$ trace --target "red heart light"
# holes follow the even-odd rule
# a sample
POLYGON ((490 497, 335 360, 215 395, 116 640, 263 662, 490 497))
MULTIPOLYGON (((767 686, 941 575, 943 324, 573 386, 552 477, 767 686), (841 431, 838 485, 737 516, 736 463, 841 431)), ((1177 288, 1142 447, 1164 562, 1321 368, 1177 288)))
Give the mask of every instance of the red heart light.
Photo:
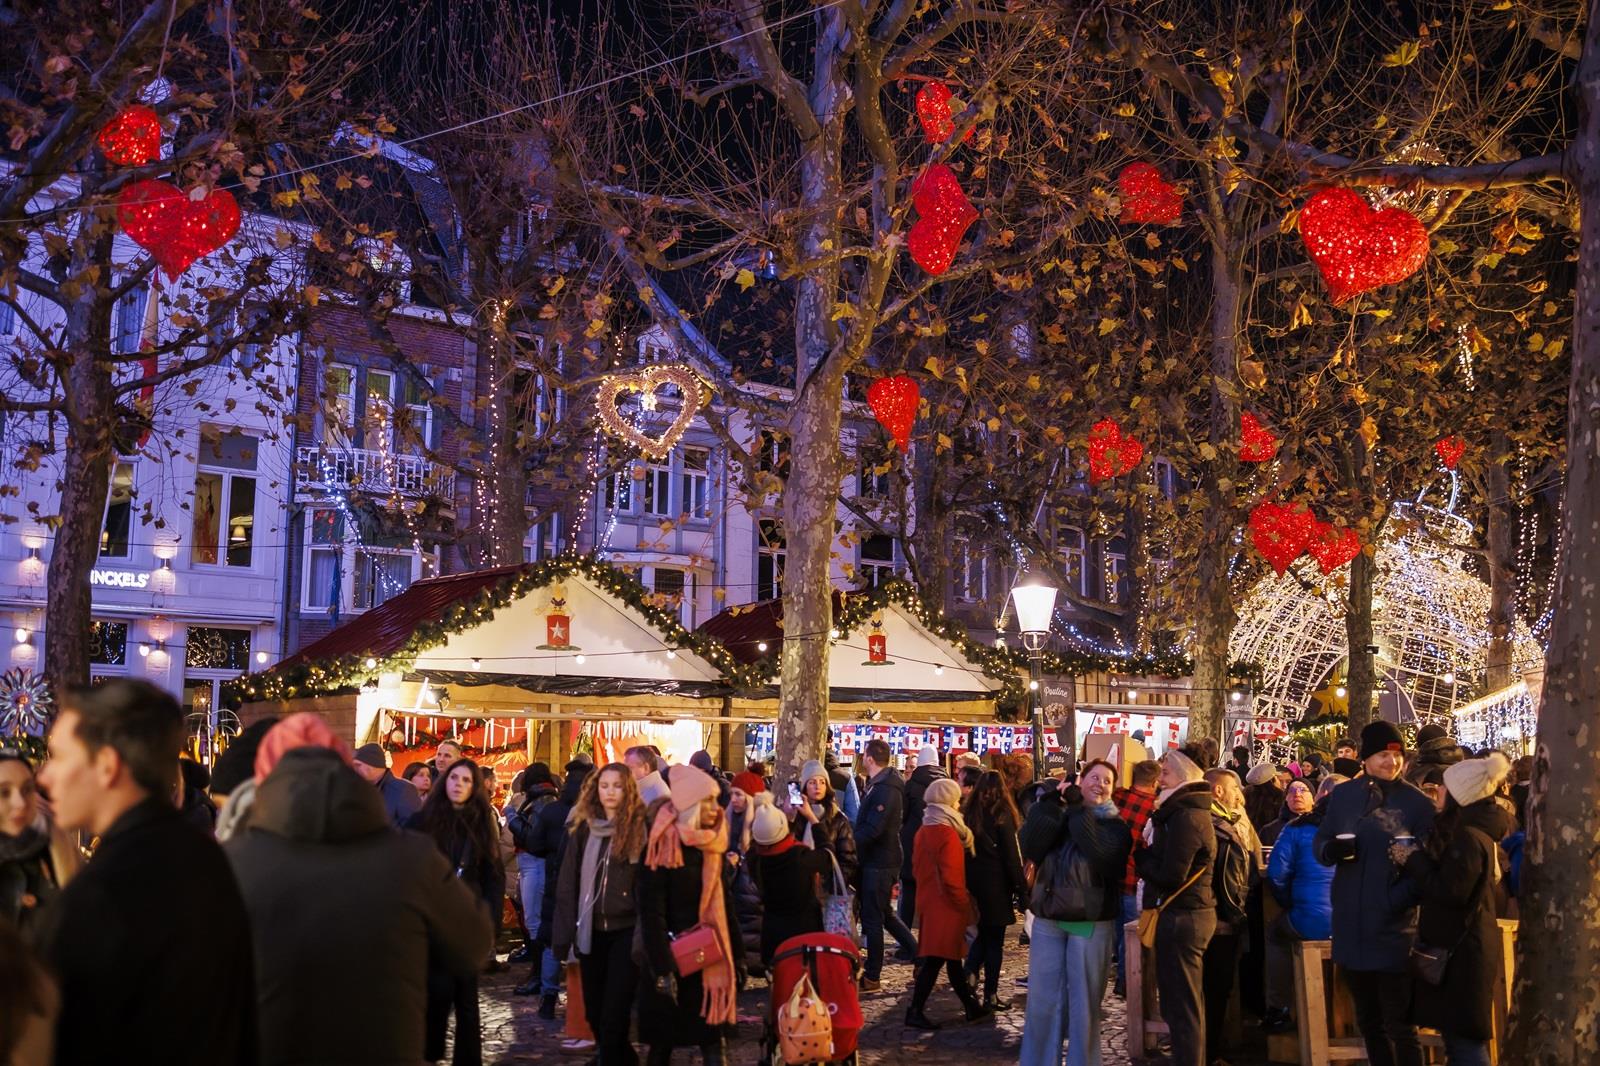
POLYGON ((1458 435, 1452 435, 1441 439, 1435 443, 1434 449, 1447 470, 1455 470, 1466 449, 1466 441, 1458 435))
POLYGON ((1279 444, 1279 439, 1272 433, 1261 425, 1260 421, 1249 411, 1241 413, 1241 444, 1239 454, 1240 461, 1258 463, 1271 461, 1275 457, 1279 444))
POLYGON ((1363 549, 1359 534, 1350 527, 1339 528, 1330 523, 1314 520, 1314 526, 1308 549, 1317 562, 1323 574, 1329 574, 1353 560, 1363 549))
POLYGON ((966 197, 955 174, 945 164, 932 164, 911 183, 910 195, 919 217, 908 232, 907 245, 912 259, 923 269, 932 275, 941 275, 949 269, 966 231, 979 216, 977 211, 966 197))
POLYGON ((1342 188, 1323 188, 1310 197, 1300 211, 1299 226, 1303 243, 1325 282, 1336 305, 1357 294, 1402 281, 1420 269, 1429 255, 1429 236, 1417 217, 1397 206, 1376 211, 1358 192, 1342 188))
POLYGON ((1171 225, 1178 222, 1182 214, 1183 196, 1179 189, 1165 180, 1158 168, 1146 162, 1135 162, 1124 167, 1117 179, 1122 204, 1119 218, 1122 223, 1171 225))
POLYGON ((1305 506, 1294 507, 1264 499, 1253 509, 1248 523, 1253 545, 1281 577, 1290 564, 1306 550, 1314 533, 1315 517, 1305 506))
MULTIPOLYGON (((915 108, 927 141, 932 144, 942 144, 949 140, 955 129, 954 115, 950 103, 953 94, 950 88, 941 82, 927 82, 918 92, 915 101, 915 108)), ((963 143, 971 139, 976 129, 969 128, 963 138, 963 143)))
POLYGON ((1137 467, 1143 456, 1143 444, 1132 436, 1124 435, 1119 425, 1112 419, 1103 419, 1092 426, 1088 439, 1090 480, 1094 483, 1128 474, 1137 467))
POLYGON ((913 378, 903 375, 879 378, 868 387, 867 398, 876 418, 890 434, 901 451, 908 450, 911 434, 918 412, 920 396, 919 387, 913 378))
POLYGON ((142 166, 160 158, 162 133, 159 116, 152 108, 144 105, 132 105, 121 110, 101 129, 97 137, 97 145, 109 161, 122 166, 142 166))
POLYGON ((117 219, 131 239, 152 254, 169 278, 175 280, 195 261, 223 246, 239 228, 240 215, 236 200, 224 189, 214 189, 203 199, 192 199, 170 183, 157 180, 144 180, 125 187, 119 196, 117 219))

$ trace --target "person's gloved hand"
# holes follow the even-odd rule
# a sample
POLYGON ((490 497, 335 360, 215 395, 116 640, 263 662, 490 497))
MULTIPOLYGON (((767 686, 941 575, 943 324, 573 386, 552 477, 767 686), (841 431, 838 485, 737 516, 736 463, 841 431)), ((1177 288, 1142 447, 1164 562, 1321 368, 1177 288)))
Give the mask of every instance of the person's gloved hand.
POLYGON ((1075 784, 1063 784, 1059 790, 1063 802, 1069 805, 1077 805, 1083 803, 1083 794, 1081 788, 1075 784))
POLYGON ((1357 853, 1355 836, 1351 834, 1336 837, 1325 846, 1325 855, 1335 863, 1355 860, 1357 853))

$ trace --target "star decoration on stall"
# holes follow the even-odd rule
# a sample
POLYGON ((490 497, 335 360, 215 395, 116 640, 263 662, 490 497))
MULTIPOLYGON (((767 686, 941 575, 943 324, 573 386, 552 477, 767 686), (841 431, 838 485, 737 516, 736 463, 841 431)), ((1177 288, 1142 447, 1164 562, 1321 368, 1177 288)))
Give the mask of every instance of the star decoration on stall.
POLYGON ((1250 412, 1241 412, 1241 439, 1239 457, 1242 462, 1258 463, 1269 462, 1276 456, 1280 442, 1278 437, 1264 427, 1256 416, 1250 412))
POLYGON ((1146 162, 1135 162, 1127 165, 1118 175, 1117 182, 1121 205, 1119 221, 1125 224, 1146 224, 1171 225, 1180 221, 1184 196, 1178 187, 1166 181, 1158 168, 1146 162))
POLYGON ((1437 441, 1434 446, 1435 451, 1444 467, 1448 470, 1455 470, 1464 454, 1466 449, 1466 441, 1460 435, 1451 435, 1437 441))
POLYGON ((1375 210, 1361 194, 1346 188, 1323 188, 1312 195, 1300 210, 1298 225, 1307 253, 1320 272, 1335 305, 1356 295, 1400 282, 1419 271, 1429 255, 1429 236, 1419 219, 1397 206, 1375 210))
POLYGON ((538 650, 557 651, 576 651, 581 649, 571 643, 571 620, 566 610, 567 596, 565 584, 555 583, 549 587, 549 601, 546 618, 546 642, 538 646, 538 650))
POLYGON ((1089 469, 1091 484, 1129 474, 1138 466, 1143 456, 1143 444, 1131 435, 1125 435, 1117 422, 1111 419, 1103 419, 1093 425, 1088 437, 1089 469))
POLYGON ((965 194, 955 173, 945 163, 930 164, 912 183, 910 195, 919 217, 907 233, 907 246, 912 259, 929 274, 941 275, 948 271, 968 228, 980 216, 965 194))
POLYGON ((596 397, 597 410, 602 426, 607 432, 633 446, 649 458, 662 459, 669 455, 695 417, 710 398, 710 387, 693 368, 685 365, 663 364, 635 372, 609 374, 602 378, 596 397), (677 389, 678 411, 674 419, 659 433, 652 435, 634 425, 618 408, 623 397, 637 394, 642 411, 653 412, 660 407, 659 391, 669 387, 677 389))
POLYGON ((48 722, 52 701, 49 688, 44 676, 24 668, 12 668, 0 675, 0 736, 25 735, 38 735, 48 722))
POLYGON ((1252 510, 1248 524, 1252 544, 1280 576, 1310 545, 1317 519, 1304 504, 1293 506, 1270 500, 1263 500, 1252 510))
POLYGON ((894 661, 887 659, 887 637, 884 631, 884 612, 880 609, 870 617, 867 637, 868 647, 868 658, 860 664, 872 667, 894 665, 894 661))
POLYGON ((175 280, 194 262, 225 245, 237 232, 240 222, 240 211, 234 197, 226 189, 216 188, 205 194, 202 186, 187 194, 169 182, 151 179, 133 183, 122 190, 118 197, 117 218, 124 231, 136 244, 150 252, 170 279, 175 280))
POLYGON ((908 452, 911 436, 920 407, 920 390, 915 380, 907 375, 896 375, 877 379, 867 389, 868 402, 877 420, 891 436, 897 448, 902 452, 908 452))
POLYGON ((153 109, 141 103, 122 108, 97 134, 97 145, 108 161, 120 166, 143 166, 161 158, 162 130, 159 117, 153 109))
MULTIPOLYGON (((942 82, 931 81, 924 84, 917 94, 915 100, 915 109, 926 139, 931 144, 943 144, 951 138, 955 129, 955 110, 952 106, 953 91, 942 82)), ((962 139, 963 144, 972 138, 975 129, 969 128, 962 139)))
POLYGON ((1330 574, 1335 570, 1347 564, 1363 551, 1363 546, 1358 533, 1350 527, 1338 527, 1331 523, 1314 519, 1313 530, 1307 548, 1324 575, 1330 574))

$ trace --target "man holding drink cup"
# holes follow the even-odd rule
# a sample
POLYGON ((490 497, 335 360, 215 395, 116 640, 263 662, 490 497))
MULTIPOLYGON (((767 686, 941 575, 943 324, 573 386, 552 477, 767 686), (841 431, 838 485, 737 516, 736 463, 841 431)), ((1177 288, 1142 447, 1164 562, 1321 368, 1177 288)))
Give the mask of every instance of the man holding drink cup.
POLYGON ((1391 843, 1425 841, 1432 828, 1435 807, 1424 793, 1401 779, 1405 758, 1403 739, 1394 724, 1378 719, 1362 729, 1359 752, 1364 776, 1339 786, 1328 796, 1328 808, 1313 845, 1319 861, 1335 868, 1332 890, 1333 961, 1342 968, 1352 996, 1371 1066, 1422 1066, 1424 1061, 1415 1025, 1410 1021, 1411 983, 1406 963, 1415 939, 1418 901, 1415 891, 1388 856, 1391 843))

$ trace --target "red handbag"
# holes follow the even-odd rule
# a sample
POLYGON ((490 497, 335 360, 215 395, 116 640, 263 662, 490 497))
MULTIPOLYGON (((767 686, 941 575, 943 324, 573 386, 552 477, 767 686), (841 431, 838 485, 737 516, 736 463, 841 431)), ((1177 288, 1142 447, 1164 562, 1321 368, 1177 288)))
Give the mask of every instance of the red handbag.
POLYGON ((725 961, 713 926, 705 923, 700 923, 669 939, 678 975, 685 977, 699 972, 705 968, 725 961))

